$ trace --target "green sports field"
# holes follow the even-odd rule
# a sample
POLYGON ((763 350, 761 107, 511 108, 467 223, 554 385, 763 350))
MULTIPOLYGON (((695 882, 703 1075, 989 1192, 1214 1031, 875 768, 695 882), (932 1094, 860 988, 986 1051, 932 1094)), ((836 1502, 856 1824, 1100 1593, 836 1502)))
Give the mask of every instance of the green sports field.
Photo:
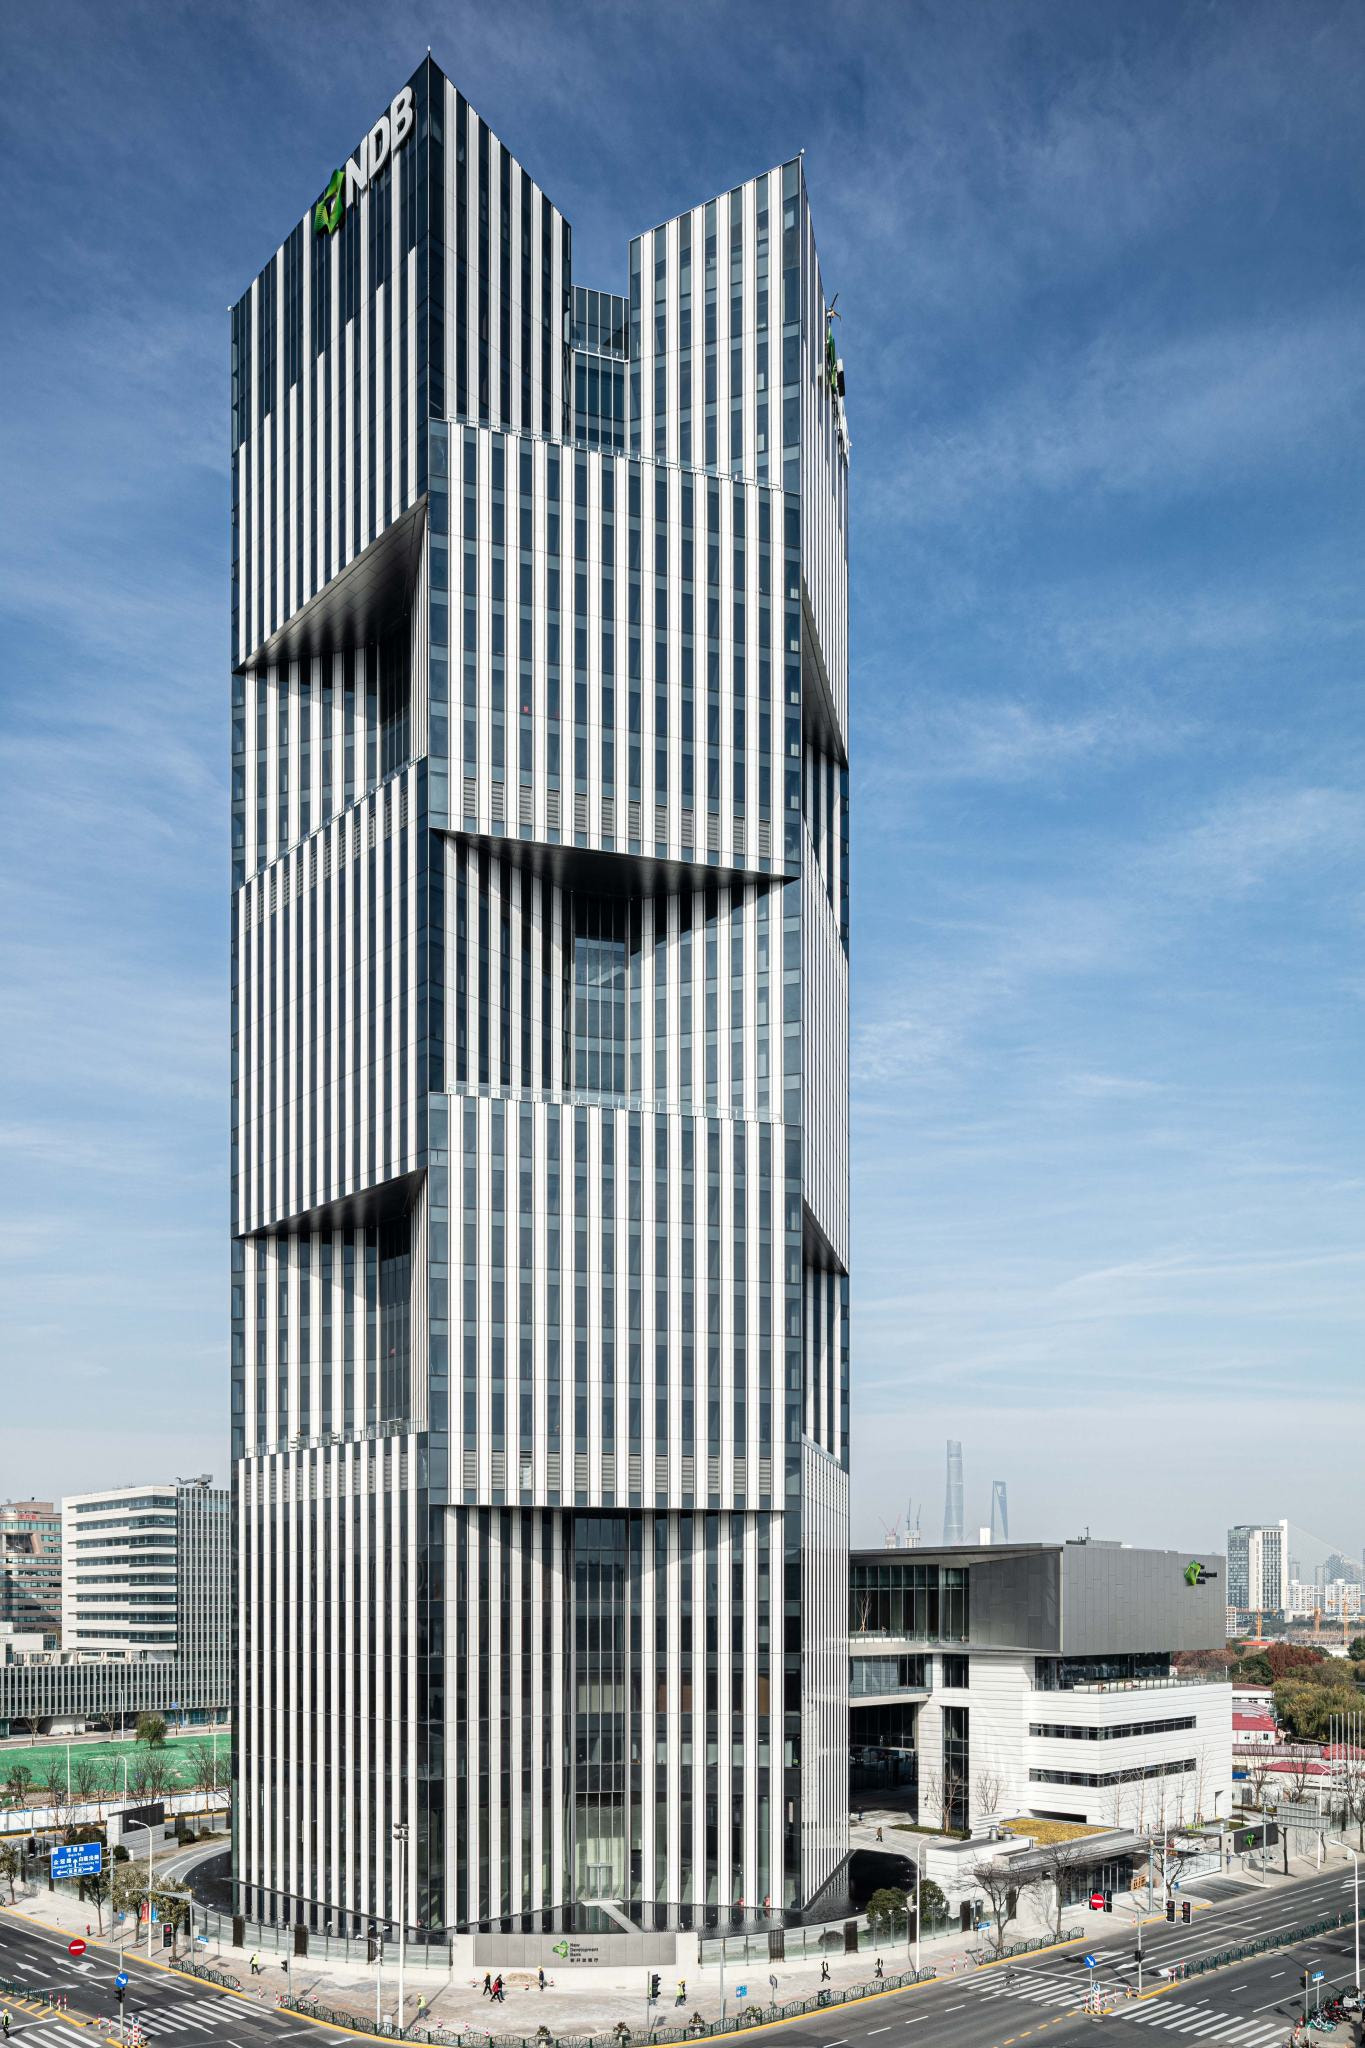
MULTIPOLYGON (((92 1765, 97 1775, 95 1796, 121 1795, 125 1781, 122 1759, 128 1762, 127 1782, 131 1792, 139 1783, 139 1773, 150 1757, 164 1765, 171 1789, 192 1787, 195 1773, 194 1757, 201 1749, 213 1751, 215 1740, 211 1732, 169 1736, 160 1748, 152 1752, 134 1740, 74 1741, 69 1745, 73 1791, 78 1767, 92 1765)), ((41 1788, 54 1770, 65 1780, 68 1751, 67 1743, 41 1739, 36 1743, 14 1740, 0 1745, 0 1797, 17 1769, 27 1771, 31 1785, 41 1788)), ((220 1773, 226 1772, 230 1739, 226 1730, 218 1730, 215 1738, 220 1773)))

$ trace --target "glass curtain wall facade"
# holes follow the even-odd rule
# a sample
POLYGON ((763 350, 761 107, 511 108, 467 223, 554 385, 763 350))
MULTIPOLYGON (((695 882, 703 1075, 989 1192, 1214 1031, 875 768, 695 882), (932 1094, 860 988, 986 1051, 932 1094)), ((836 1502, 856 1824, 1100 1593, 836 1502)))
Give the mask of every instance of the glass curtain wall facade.
POLYGON ((468 1929, 611 1931, 600 1900, 641 1928, 680 1928, 807 1912, 847 1856, 847 433, 801 163, 778 166, 630 242, 623 294, 575 287, 569 224, 429 59, 233 310, 233 1402, 238 1684, 236 1891, 248 1915, 340 1929, 405 1921, 416 1940, 468 1929), (395 1826, 408 1828, 402 1898, 395 1826))

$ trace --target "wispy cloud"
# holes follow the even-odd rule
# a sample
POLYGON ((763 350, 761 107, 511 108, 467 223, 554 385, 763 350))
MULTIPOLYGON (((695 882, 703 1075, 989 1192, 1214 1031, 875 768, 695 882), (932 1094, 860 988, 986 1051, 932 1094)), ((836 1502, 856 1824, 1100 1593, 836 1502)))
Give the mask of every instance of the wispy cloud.
POLYGON ((975 519, 1002 497, 1078 495, 1091 500, 1140 494, 1158 502, 1270 473, 1314 474, 1338 462, 1340 418, 1357 410, 1365 382, 1354 309, 1343 304, 1288 320, 1277 316, 1181 334, 1143 332, 1142 322, 1112 328, 1071 348, 1064 343, 1006 390, 989 394, 981 406, 950 424, 911 431, 903 448, 901 467, 881 479, 870 509, 878 520, 927 525, 975 519))

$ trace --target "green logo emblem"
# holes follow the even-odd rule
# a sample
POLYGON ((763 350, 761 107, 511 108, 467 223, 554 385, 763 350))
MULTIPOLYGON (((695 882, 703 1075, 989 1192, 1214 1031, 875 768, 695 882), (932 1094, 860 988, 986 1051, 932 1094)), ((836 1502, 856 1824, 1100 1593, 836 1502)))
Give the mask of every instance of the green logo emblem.
POLYGON ((333 234, 341 224, 344 211, 344 172, 340 168, 334 171, 322 196, 315 206, 313 220, 315 234, 333 234))
POLYGON ((567 1941, 560 1941, 553 1946, 553 1953, 562 1959, 567 1957, 569 1953, 569 1945, 567 1941))
POLYGON ((1186 1582, 1189 1586, 1194 1587, 1200 1584, 1204 1577, 1204 1569, 1201 1564, 1196 1561, 1191 1561, 1186 1567, 1183 1575, 1186 1582))

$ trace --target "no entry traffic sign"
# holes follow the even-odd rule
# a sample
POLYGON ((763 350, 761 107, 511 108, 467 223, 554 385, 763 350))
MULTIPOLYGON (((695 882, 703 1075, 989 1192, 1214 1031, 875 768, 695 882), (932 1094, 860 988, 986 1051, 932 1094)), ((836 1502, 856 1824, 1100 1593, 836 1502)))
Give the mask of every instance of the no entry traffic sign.
POLYGON ((72 1940, 68 1945, 68 1952, 74 1957, 79 1957, 85 1954, 87 1945, 84 1940, 78 1938, 72 1940))

